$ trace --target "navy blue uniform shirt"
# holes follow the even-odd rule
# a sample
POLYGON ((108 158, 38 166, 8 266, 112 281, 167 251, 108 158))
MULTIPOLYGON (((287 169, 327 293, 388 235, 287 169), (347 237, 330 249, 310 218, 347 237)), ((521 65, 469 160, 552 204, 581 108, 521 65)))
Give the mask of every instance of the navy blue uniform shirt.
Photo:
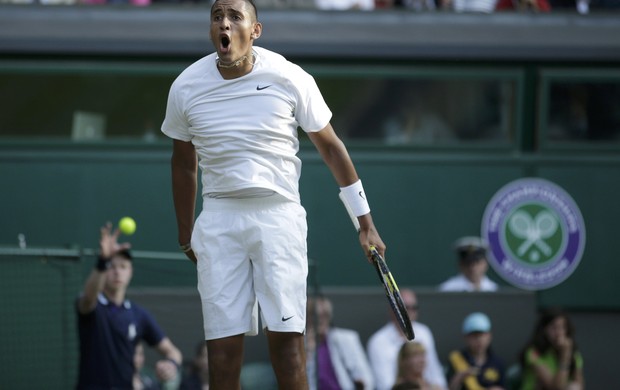
POLYGON ((143 341, 152 346, 158 345, 165 336, 153 318, 145 309, 127 300, 119 307, 106 298, 103 294, 99 294, 95 310, 86 314, 78 314, 78 329, 80 345, 80 358, 78 384, 76 388, 81 390, 118 389, 132 389, 132 377, 134 373, 134 365, 133 361, 135 348, 138 342, 143 341))
MULTIPOLYGON (((487 388, 493 386, 505 387, 505 367, 503 362, 490 348, 487 352, 487 358, 484 364, 479 369, 479 373, 476 379, 479 385, 483 388, 487 388)), ((460 357, 466 362, 469 367, 475 366, 474 360, 470 353, 465 349, 462 350, 454 353, 460 354, 460 357)), ((450 380, 454 374, 459 370, 451 363, 448 370, 448 377, 450 380)), ((462 388, 464 390, 468 389, 467 385, 464 381, 462 388)))

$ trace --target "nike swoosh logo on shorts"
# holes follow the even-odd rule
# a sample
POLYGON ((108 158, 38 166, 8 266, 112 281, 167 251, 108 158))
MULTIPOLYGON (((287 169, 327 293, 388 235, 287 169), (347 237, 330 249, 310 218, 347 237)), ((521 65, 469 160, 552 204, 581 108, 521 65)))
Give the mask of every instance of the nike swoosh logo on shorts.
POLYGON ((286 317, 282 316, 281 321, 284 322, 288 321, 289 320, 295 316, 293 315, 294 316, 286 317))
POLYGON ((259 85, 257 85, 256 90, 261 91, 259 90, 263 90, 270 87, 271 85, 264 86, 262 87, 259 85))

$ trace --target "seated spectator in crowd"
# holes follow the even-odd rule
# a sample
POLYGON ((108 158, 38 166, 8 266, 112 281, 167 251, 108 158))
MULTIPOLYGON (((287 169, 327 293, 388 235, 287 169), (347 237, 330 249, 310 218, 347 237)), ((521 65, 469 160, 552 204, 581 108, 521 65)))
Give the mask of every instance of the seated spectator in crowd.
POLYGON ((98 5, 102 4, 115 5, 124 5, 143 6, 147 6, 151 5, 151 0, 76 0, 77 3, 84 4, 91 4, 98 5))
POLYGON ((326 297, 308 298, 307 311, 306 346, 307 359, 306 359, 308 379, 311 390, 360 389, 372 390, 375 388, 371 369, 364 349, 357 331, 332 326, 333 308, 331 301, 326 297))
POLYGON ((548 0, 498 0, 495 9, 497 11, 502 11, 511 10, 523 12, 551 12, 551 6, 548 0))
POLYGON ((182 390, 209 390, 209 379, 208 358, 207 343, 202 339, 196 346, 193 359, 187 373, 183 377, 180 388, 182 390))
POLYGON ((135 371, 133 379, 133 390, 159 390, 160 388, 157 380, 150 375, 146 373, 144 369, 145 361, 144 346, 140 343, 136 345, 134 356, 134 361, 135 371))
MULTIPOLYGON (((392 320, 369 337, 367 348, 369 361, 374 375, 377 390, 389 390, 393 387, 398 369, 398 352, 407 339, 402 332, 392 311, 388 310, 392 320)), ((426 381, 443 389, 448 388, 442 365, 439 360, 436 350, 434 337, 429 327, 417 321, 418 313, 418 306, 416 294, 412 289, 402 288, 401 295, 404 303, 408 310, 415 336, 415 341, 421 343, 426 351, 426 367, 424 371, 424 377, 426 381)))
POLYGON ((462 12, 477 13, 491 13, 495 11, 497 0, 438 0, 440 3, 440 7, 444 10, 451 10, 462 13, 462 12))
POLYGON ((393 145, 411 144, 430 145, 445 142, 453 141, 455 138, 450 128, 431 110, 426 110, 425 107, 416 105, 412 106, 401 106, 395 109, 394 114, 387 117, 382 126, 385 143, 393 145))
POLYGON ((449 359, 448 377, 450 390, 467 390, 480 389, 505 390, 505 366, 503 362, 491 349, 492 334, 491 329, 491 322, 487 314, 476 312, 468 315, 461 326, 465 341, 465 348, 450 352, 449 359))
POLYGON ((395 6, 402 2, 402 6, 408 9, 418 12, 427 11, 432 11, 436 10, 435 0, 397 0, 395 6))
POLYGON ((401 347, 398 353, 398 372, 395 384, 391 390, 421 389, 422 390, 441 390, 442 387, 431 384, 425 379, 423 374, 426 367, 426 350, 422 344, 418 342, 413 341, 404 343, 401 347))
MULTIPOLYGON (((557 11, 564 12, 572 10, 575 10, 581 14, 585 14, 589 13, 591 0, 549 0, 551 8, 557 11)), ((593 3, 597 3, 597 0, 594 0, 593 3)), ((612 2, 618 0, 611 0, 612 2)), ((620 2, 617 3, 620 5, 620 2)))
POLYGON ((318 9, 321 10, 342 11, 347 10, 360 10, 367 11, 375 9, 375 4, 374 0, 315 0, 315 4, 318 9))
POLYGON ((446 292, 469 292, 473 291, 492 292, 498 290, 498 285, 486 276, 488 270, 487 253, 487 245, 480 237, 463 237, 456 241, 454 245, 458 261, 459 274, 450 278, 439 285, 439 290, 446 292))
POLYGON ((559 309, 546 309, 540 315, 530 340, 526 345, 521 355, 522 379, 522 390, 552 389, 571 390, 584 390, 583 358, 576 344, 574 327, 566 313, 559 309))

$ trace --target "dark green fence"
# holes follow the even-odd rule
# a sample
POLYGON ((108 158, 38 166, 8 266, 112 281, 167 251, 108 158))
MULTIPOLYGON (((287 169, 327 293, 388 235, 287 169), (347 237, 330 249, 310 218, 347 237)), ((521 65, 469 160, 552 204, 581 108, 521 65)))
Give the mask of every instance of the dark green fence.
POLYGON ((53 389, 64 390, 72 388, 75 382, 78 363, 78 356, 75 313, 73 304, 81 283, 81 269, 80 254, 73 250, 48 250, 0 248, 0 298, 1 302, 0 329, 0 338, 2 342, 2 352, 0 356, 0 365, 2 369, 2 389, 53 389))

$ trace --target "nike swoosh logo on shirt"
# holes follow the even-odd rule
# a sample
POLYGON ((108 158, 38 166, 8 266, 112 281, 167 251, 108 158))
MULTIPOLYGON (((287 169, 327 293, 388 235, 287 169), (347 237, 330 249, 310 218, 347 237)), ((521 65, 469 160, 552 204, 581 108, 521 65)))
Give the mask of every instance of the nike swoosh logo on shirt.
POLYGON ((259 90, 263 90, 270 87, 271 85, 262 86, 262 88, 259 84, 256 88, 256 90, 261 91, 259 90))
POLYGON ((295 316, 293 315, 294 316, 287 317, 285 318, 284 316, 281 318, 282 322, 285 322, 289 320, 295 316))

